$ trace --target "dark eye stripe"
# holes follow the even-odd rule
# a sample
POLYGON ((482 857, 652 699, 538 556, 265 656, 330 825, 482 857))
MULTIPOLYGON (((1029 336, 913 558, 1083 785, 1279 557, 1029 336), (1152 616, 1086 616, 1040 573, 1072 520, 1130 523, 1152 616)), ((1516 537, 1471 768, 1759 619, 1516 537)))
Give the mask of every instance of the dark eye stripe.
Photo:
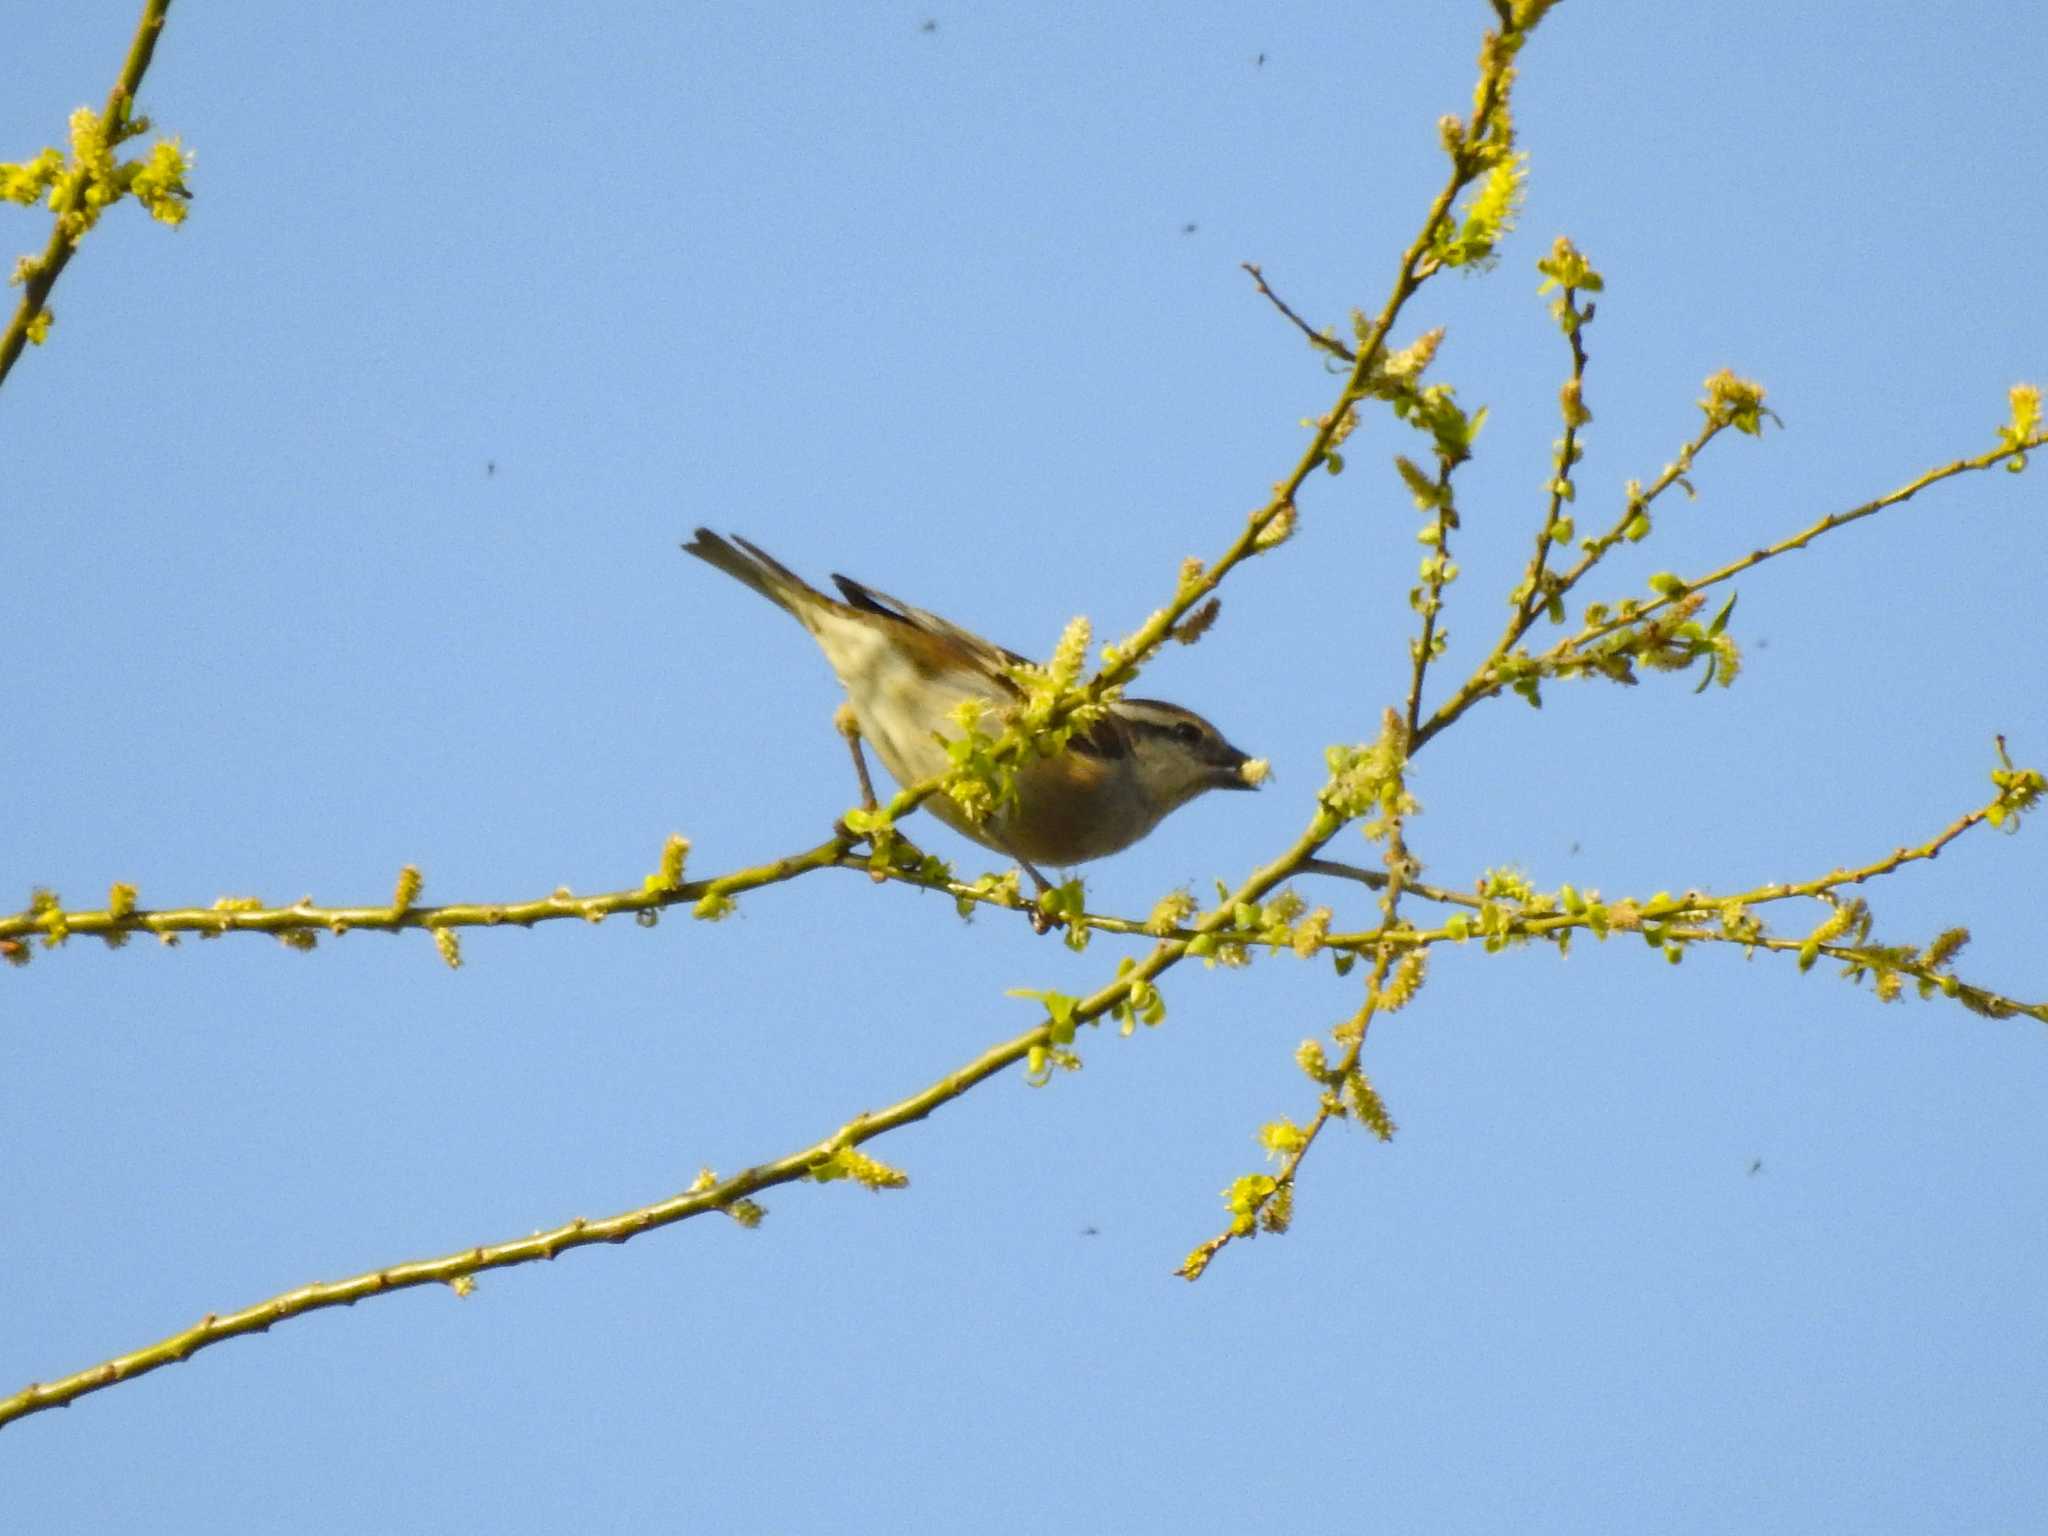
POLYGON ((1106 715, 1093 729, 1070 738, 1068 750, 1078 755, 1111 760, 1122 759, 1128 755, 1128 740, 1118 721, 1106 715))

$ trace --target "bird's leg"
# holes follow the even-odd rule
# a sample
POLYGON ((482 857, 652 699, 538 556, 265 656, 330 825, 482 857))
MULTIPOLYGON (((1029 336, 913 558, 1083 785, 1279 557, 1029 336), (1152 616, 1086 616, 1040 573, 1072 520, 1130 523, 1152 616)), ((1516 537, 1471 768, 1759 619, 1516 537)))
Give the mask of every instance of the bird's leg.
POLYGON ((860 726, 849 701, 843 701, 834 713, 834 726, 848 742, 861 793, 862 808, 870 812, 879 808, 861 744, 860 726))
MULTIPOLYGON (((841 702, 834 714, 834 726, 848 743, 861 794, 861 810, 873 812, 879 809, 862 747, 859 723, 849 700, 841 702)), ((854 833, 843 820, 835 821, 834 834, 848 844, 863 840, 862 836, 854 833)), ((864 835, 873 853, 880 855, 883 851, 874 832, 864 835)), ((882 869, 870 867, 871 879, 880 884, 888 878, 882 869)))
POLYGON ((1021 869, 1032 881, 1039 895, 1047 894, 1057 888, 1033 865, 1013 853, 1011 856, 1016 859, 1021 869))
MULTIPOLYGON (((834 726, 847 741, 860 788, 862 809, 872 811, 879 809, 861 742, 861 730, 850 701, 843 701, 834 713, 834 726)), ((1005 846, 1001 849, 1012 858, 1033 883, 1039 896, 1057 889, 1032 863, 1005 846)), ((1028 917, 1035 932, 1043 935, 1061 921, 1047 914, 1035 901, 1028 909, 1028 917)), ((835 828, 836 834, 850 842, 860 841, 841 821, 835 828)), ((887 878, 878 871, 873 877, 878 881, 887 878)))
MULTIPOLYGON (((1024 873, 1029 876, 1035 887, 1038 895, 1042 897, 1057 888, 1031 863, 1006 846, 1002 850, 1013 858, 1024 873)), ((1034 932, 1043 935, 1059 924, 1062 920, 1048 914, 1037 901, 1028 908, 1029 919, 1034 932)))

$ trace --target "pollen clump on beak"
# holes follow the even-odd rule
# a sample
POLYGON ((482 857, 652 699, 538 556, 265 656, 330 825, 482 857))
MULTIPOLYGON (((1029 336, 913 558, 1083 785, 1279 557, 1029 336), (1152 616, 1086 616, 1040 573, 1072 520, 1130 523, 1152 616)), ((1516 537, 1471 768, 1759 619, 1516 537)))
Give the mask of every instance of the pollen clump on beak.
POLYGON ((1263 784, 1271 772, 1268 760, 1257 758, 1250 758, 1240 765, 1239 772, 1241 777, 1247 785, 1256 788, 1263 784))

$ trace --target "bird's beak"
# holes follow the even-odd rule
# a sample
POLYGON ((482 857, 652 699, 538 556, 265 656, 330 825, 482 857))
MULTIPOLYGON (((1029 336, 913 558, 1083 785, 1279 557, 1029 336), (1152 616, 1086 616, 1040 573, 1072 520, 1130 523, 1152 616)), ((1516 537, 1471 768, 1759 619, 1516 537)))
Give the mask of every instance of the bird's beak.
POLYGON ((1237 790, 1251 790, 1260 787, 1267 775, 1267 765, 1264 760, 1256 759, 1233 749, 1231 758, 1217 767, 1213 787, 1237 790))

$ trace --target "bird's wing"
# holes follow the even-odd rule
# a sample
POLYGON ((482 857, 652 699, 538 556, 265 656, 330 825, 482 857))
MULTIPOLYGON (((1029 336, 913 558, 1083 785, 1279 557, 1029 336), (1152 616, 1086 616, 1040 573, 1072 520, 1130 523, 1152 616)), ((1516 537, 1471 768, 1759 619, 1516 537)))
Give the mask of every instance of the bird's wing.
POLYGON ((1011 666, 1032 664, 1028 658, 1006 648, 995 645, 939 616, 836 573, 831 578, 852 608, 908 625, 929 635, 952 642, 976 658, 988 671, 1014 689, 1004 669, 1011 666))

